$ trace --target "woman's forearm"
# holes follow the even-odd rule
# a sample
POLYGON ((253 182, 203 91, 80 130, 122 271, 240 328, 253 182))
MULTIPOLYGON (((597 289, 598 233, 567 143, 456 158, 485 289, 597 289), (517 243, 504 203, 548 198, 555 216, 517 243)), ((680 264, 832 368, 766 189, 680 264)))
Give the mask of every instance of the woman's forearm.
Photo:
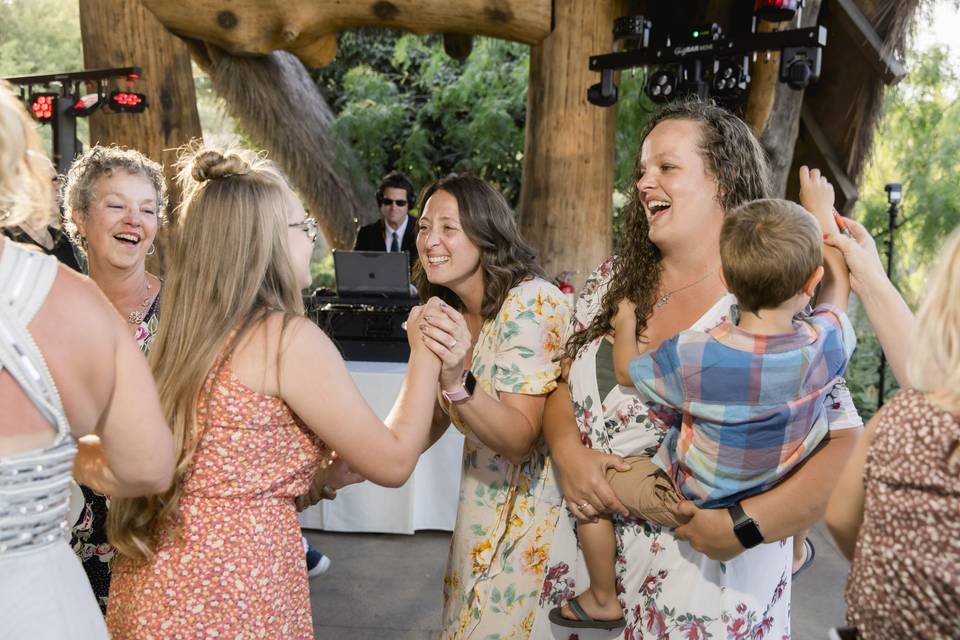
POLYGON ((584 449, 575 417, 568 384, 559 380, 557 386, 546 398, 543 414, 543 431, 546 442, 553 458, 562 458, 565 451, 584 449))
POLYGON ((825 517, 826 523, 841 552, 848 560, 852 560, 855 546, 863 518, 865 498, 864 471, 868 451, 881 413, 875 414, 867 425, 862 436, 857 442, 853 453, 847 462, 839 480, 829 500, 825 517))
POLYGON ((877 278, 868 286, 861 286, 856 292, 875 332, 882 349, 897 381, 903 388, 911 387, 906 372, 906 364, 910 347, 910 338, 913 334, 914 322, 914 315, 892 283, 887 278, 877 278))
POLYGON ((502 399, 496 399, 477 386, 472 397, 464 403, 455 406, 457 412, 476 437, 486 445, 515 464, 519 464, 527 459, 540 434, 543 399, 534 396, 521 401, 529 403, 531 410, 526 413, 536 414, 531 416, 515 407, 510 406, 502 399))
POLYGON ((150 489, 140 487, 134 483, 122 482, 118 479, 111 469, 104 454, 100 439, 94 435, 82 436, 77 441, 77 454, 74 461, 73 476, 77 482, 105 495, 116 498, 139 497, 150 493, 150 489))
POLYGON ((788 537, 810 527, 822 518, 833 488, 861 433, 862 427, 831 431, 830 437, 822 449, 811 456, 791 475, 773 488, 761 494, 745 499, 742 504, 745 512, 757 522, 766 543, 788 537))

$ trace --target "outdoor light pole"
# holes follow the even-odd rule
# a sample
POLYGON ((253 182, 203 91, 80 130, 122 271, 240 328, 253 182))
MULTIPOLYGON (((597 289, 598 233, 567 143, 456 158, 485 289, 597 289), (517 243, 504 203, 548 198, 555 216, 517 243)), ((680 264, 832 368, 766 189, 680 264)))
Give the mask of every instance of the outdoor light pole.
MULTIPOLYGON (((885 185, 888 202, 888 226, 886 242, 887 276, 893 283, 893 271, 894 237, 897 224, 898 207, 902 197, 901 183, 889 183, 885 185)), ((885 398, 885 378, 886 358, 881 347, 878 375, 878 398, 877 411, 883 406, 885 398)))

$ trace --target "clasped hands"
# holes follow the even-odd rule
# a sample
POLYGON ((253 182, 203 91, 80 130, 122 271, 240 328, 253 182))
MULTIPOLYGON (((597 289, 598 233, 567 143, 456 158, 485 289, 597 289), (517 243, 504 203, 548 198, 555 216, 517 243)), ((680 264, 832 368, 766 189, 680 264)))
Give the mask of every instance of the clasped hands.
POLYGON ((472 349, 472 336, 463 315, 438 297, 432 297, 423 305, 418 306, 411 310, 406 326, 411 349, 426 348, 440 360, 442 365, 439 380, 442 389, 452 391, 460 386, 467 354, 472 349))

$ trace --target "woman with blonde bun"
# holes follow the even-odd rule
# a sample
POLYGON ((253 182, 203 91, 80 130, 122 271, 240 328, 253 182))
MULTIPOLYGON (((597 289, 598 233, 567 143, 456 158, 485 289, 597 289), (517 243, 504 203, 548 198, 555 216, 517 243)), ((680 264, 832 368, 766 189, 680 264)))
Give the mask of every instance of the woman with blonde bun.
MULTIPOLYGON (((182 230, 165 281, 164 306, 177 311, 163 316, 150 356, 162 404, 174 434, 178 464, 172 489, 158 498, 113 502, 107 528, 121 555, 114 570, 107 621, 112 638, 243 637, 313 639, 306 571, 296 511, 296 498, 307 493, 312 479, 333 451, 357 473, 380 485, 399 486, 408 478, 428 440, 440 363, 419 338, 412 341, 408 373, 396 404, 385 425, 363 400, 335 346, 319 328, 304 318, 300 290, 310 282, 309 264, 316 227, 273 164, 249 152, 225 152, 201 148, 185 156, 180 178, 184 196, 179 222, 182 230)), ((413 328, 420 310, 412 311, 413 328)))

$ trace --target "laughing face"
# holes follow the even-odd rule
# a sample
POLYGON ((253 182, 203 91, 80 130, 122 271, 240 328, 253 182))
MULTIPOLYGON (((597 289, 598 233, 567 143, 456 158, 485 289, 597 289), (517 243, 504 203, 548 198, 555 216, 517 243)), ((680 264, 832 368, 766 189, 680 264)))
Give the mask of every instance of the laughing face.
POLYGON ((465 232, 461 223, 459 208, 456 198, 446 191, 438 190, 426 202, 418 222, 417 250, 428 280, 432 284, 447 287, 456 293, 463 290, 464 285, 475 281, 482 286, 482 272, 480 262, 480 250, 470 239, 465 232))
POLYGON ((142 268, 145 257, 153 244, 158 226, 157 193, 151 181, 143 176, 116 170, 112 176, 104 176, 98 179, 94 186, 94 196, 90 209, 86 213, 73 212, 73 218, 81 236, 86 239, 86 250, 91 262, 97 262, 120 269, 142 268))
POLYGON ((663 251, 703 238, 718 238, 723 219, 723 210, 718 200, 718 182, 709 171, 699 149, 702 126, 695 121, 672 119, 658 123, 646 138, 641 147, 640 178, 637 184, 641 202, 649 225, 649 239, 663 251))

